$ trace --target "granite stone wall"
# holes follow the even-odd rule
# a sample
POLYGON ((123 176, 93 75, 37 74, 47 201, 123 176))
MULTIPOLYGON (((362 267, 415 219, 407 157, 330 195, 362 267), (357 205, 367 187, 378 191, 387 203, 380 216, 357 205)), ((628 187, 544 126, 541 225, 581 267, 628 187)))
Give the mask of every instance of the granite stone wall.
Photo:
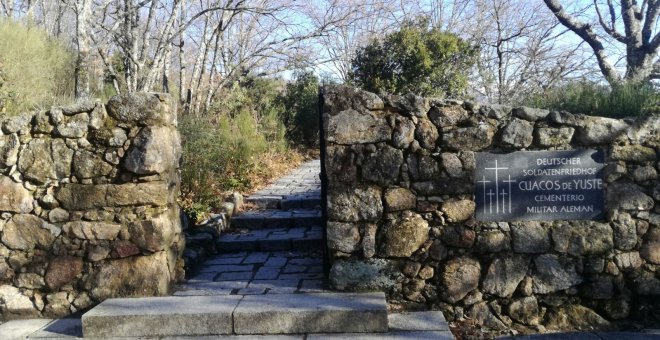
POLYGON ((0 307, 3 319, 37 317, 60 317, 89 307, 110 297, 145 296, 168 294, 176 278, 182 274, 180 257, 184 246, 178 207, 176 201, 179 187, 178 166, 181 152, 175 110, 169 95, 140 93, 113 97, 107 104, 91 101, 65 107, 58 107, 6 119, 0 123, 0 307))
POLYGON ((660 143, 660 116, 618 120, 521 107, 515 108, 450 100, 436 100, 412 96, 381 96, 341 86, 327 86, 322 91, 323 119, 326 149, 324 184, 327 190, 327 243, 331 261, 330 280, 333 288, 341 290, 381 290, 386 292, 390 303, 409 309, 440 309, 450 321, 470 319, 487 328, 498 330, 513 328, 521 332, 576 329, 602 329, 640 323, 660 325, 660 187, 658 180, 660 143), (583 148, 604 149, 606 163, 603 172, 606 218, 599 221, 558 221, 482 222, 475 220, 475 152, 502 153, 523 150, 565 150, 583 148))

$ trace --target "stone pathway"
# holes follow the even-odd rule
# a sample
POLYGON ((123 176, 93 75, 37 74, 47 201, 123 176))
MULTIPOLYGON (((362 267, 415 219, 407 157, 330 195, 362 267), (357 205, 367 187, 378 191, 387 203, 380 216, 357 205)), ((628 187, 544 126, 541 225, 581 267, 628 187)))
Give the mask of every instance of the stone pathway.
POLYGON ((256 251, 254 252, 239 252, 219 255, 205 262, 198 274, 187 280, 174 295, 179 296, 202 295, 244 295, 324 292, 324 277, 322 260, 318 252, 310 251, 256 251))
POLYGON ((262 209, 279 209, 288 210, 300 208, 317 209, 320 207, 321 183, 319 176, 320 172, 320 160, 314 160, 305 163, 288 174, 276 180, 274 183, 250 196, 246 201, 262 209))
POLYGON ((179 296, 210 295, 248 295, 294 293, 317 293, 325 291, 325 276, 323 272, 323 247, 322 220, 320 208, 320 162, 316 160, 304 164, 287 175, 277 180, 270 186, 247 198, 246 201, 254 204, 257 210, 247 211, 233 218, 231 224, 232 230, 221 235, 216 244, 216 248, 221 254, 209 259, 202 264, 195 275, 191 276, 174 295, 179 296))

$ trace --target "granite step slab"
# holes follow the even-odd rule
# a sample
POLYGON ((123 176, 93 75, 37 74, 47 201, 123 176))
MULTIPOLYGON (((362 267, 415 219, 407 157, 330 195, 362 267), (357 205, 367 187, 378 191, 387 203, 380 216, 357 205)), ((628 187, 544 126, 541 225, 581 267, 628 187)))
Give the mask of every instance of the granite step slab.
POLYGON ((245 296, 234 312, 234 334, 289 334, 312 333, 342 333, 346 332, 357 333, 388 332, 387 307, 384 292, 375 293, 321 293, 299 294, 274 294, 245 296))
POLYGON ((231 232, 223 234, 216 242, 216 248, 219 253, 229 253, 241 251, 300 251, 318 249, 323 245, 323 237, 321 227, 305 227, 303 228, 278 228, 255 230, 253 229, 247 232, 231 232))
POLYGON ((264 210, 248 211, 232 218, 231 224, 233 228, 242 229, 284 228, 311 226, 322 224, 322 216, 320 210, 312 209, 280 210, 268 209, 264 210))
POLYGON ((131 298, 108 299, 86 313, 82 317, 82 327, 84 336, 93 338, 116 337, 166 336, 232 334, 232 313, 240 301, 241 296, 228 295, 214 296, 207 296, 131 298))
POLYGON ((288 196, 284 198, 280 201, 279 207, 284 210, 303 209, 321 209, 321 203, 320 192, 319 195, 294 195, 288 196))
POLYGON ((285 192, 279 191, 280 195, 277 190, 266 192, 264 195, 258 195, 247 197, 244 201, 250 204, 256 209, 265 210, 279 209, 283 210, 302 209, 320 209, 321 203, 320 190, 315 190, 311 192, 302 194, 289 194, 290 191, 285 192))
POLYGON ((174 336, 192 336, 232 334, 287 334, 352 332, 350 333, 388 332, 387 308, 384 293, 311 293, 305 294, 240 295, 216 295, 198 296, 108 299, 82 316, 82 331, 85 337, 95 338, 112 337, 174 336))

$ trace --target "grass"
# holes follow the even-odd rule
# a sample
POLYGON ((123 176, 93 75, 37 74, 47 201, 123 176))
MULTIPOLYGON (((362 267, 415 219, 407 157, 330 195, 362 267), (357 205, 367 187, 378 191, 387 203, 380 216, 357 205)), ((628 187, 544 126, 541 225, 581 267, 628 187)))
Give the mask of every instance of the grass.
POLYGON ((523 105, 556 110, 563 110, 575 113, 581 113, 589 115, 616 118, 639 116, 647 114, 660 114, 660 91, 652 85, 644 85, 624 84, 615 86, 611 88, 607 86, 588 82, 575 82, 551 89, 542 94, 532 97, 526 101, 523 105))
POLYGON ((36 27, 29 26, 9 20, 0 20, 0 116, 11 116, 30 110, 48 107, 65 102, 69 102, 73 93, 73 82, 74 58, 72 53, 66 49, 62 43, 48 37, 46 32, 36 27))

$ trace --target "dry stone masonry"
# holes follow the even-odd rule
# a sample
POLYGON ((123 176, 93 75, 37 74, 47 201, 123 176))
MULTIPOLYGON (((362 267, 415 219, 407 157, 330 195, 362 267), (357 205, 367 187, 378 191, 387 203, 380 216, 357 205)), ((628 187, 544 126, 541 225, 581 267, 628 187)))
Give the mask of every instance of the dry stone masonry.
POLYGON ((559 329, 604 329, 632 322, 660 324, 660 185, 658 181, 660 142, 660 117, 654 116, 619 120, 521 107, 517 108, 451 100, 438 100, 412 96, 377 95, 341 86, 327 86, 322 93, 328 225, 327 242, 332 263, 329 280, 334 288, 342 290, 383 290, 390 301, 411 309, 441 309, 450 321, 470 318, 491 329, 513 328, 525 332, 559 329), (544 220, 520 221, 515 218, 484 221, 475 219, 475 196, 478 153, 503 154, 522 150, 602 150, 603 158, 598 187, 604 195, 603 215, 599 218, 580 220, 544 220))
POLYGON ((178 169, 181 152, 175 110, 169 95, 140 93, 114 97, 105 105, 95 100, 9 118, 0 123, 0 309, 3 319, 45 317, 60 317, 89 307, 111 297, 148 296, 169 294, 176 278, 182 274, 180 256, 184 246, 176 198, 179 186, 178 169))

